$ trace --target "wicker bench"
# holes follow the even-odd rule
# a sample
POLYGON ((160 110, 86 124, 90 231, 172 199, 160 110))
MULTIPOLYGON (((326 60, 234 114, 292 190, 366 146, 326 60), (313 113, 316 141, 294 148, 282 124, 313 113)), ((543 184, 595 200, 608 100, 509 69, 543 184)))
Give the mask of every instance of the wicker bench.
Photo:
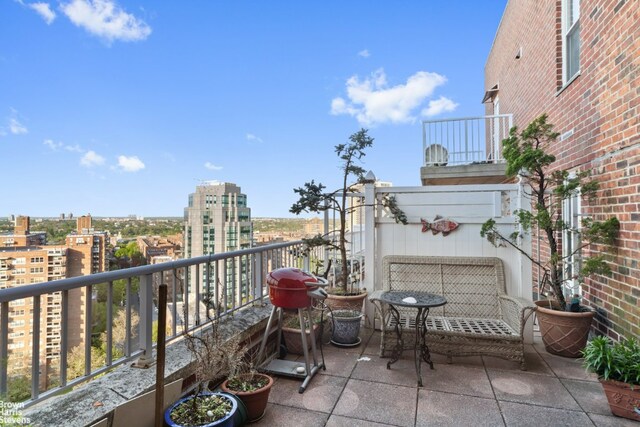
MULTIPOLYGON (((375 305, 383 323, 379 356, 388 357, 396 342, 393 317, 383 304, 376 300, 381 292, 410 290, 434 293, 444 296, 448 302, 445 306, 432 309, 427 320, 427 342, 431 352, 446 355, 450 364, 453 356, 488 355, 520 362, 521 369, 525 369, 523 332, 526 321, 535 309, 535 305, 529 300, 507 296, 502 262, 499 258, 477 257, 434 257, 412 256, 385 256, 383 260, 383 289, 372 293, 369 298, 375 305)), ((414 330, 415 313, 408 309, 399 308, 404 335, 414 330)), ((405 339, 404 343, 413 343, 412 339, 405 339)))

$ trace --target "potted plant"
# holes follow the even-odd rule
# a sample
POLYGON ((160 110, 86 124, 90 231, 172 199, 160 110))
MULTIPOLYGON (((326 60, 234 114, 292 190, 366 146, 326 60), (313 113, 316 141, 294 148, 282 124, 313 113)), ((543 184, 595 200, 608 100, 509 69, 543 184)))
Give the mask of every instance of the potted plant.
MULTIPOLYGON (((313 180, 294 190, 300 197, 292 206, 289 211, 297 215, 301 213, 316 213, 332 211, 338 214, 338 228, 323 235, 321 234, 309 239, 304 239, 307 249, 322 246, 336 249, 340 255, 336 261, 338 272, 332 280, 333 286, 327 289, 328 296, 326 303, 331 309, 340 309, 331 314, 333 333, 339 330, 347 329, 351 331, 359 330, 363 302, 367 295, 366 289, 360 287, 359 275, 356 271, 354 260, 349 260, 347 252, 347 214, 357 208, 348 205, 347 200, 356 185, 366 183, 364 169, 358 164, 365 155, 365 149, 372 146, 374 140, 365 128, 349 136, 349 143, 335 145, 335 151, 341 162, 341 188, 327 193, 324 185, 313 180), (344 320, 348 322, 348 326, 337 325, 344 320), (353 180, 353 184, 348 183, 353 180)), ((407 223, 407 217, 397 206, 393 197, 383 198, 383 204, 393 215, 397 222, 407 223)), ((348 342, 338 342, 345 340, 339 338, 337 342, 332 335, 332 342, 345 345, 358 345, 359 339, 357 335, 348 342)), ((331 264, 328 265, 325 274, 329 273, 331 264)))
MULTIPOLYGON (((338 223, 337 230, 332 230, 324 235, 320 234, 312 238, 303 239, 306 244, 307 250, 314 247, 323 246, 336 249, 339 253, 339 259, 335 261, 338 272, 333 279, 333 285, 327 289, 329 296, 326 303, 330 307, 349 308, 360 311, 367 294, 366 289, 360 288, 359 274, 353 274, 356 272, 355 263, 350 263, 347 251, 347 214, 357 208, 348 205, 347 201, 350 193, 356 185, 366 182, 364 174, 365 170, 358 164, 365 155, 365 149, 372 146, 374 140, 365 128, 349 136, 349 143, 335 145, 335 151, 341 162, 341 188, 328 193, 324 185, 313 180, 294 190, 299 196, 298 201, 291 206, 290 212, 296 214, 306 213, 335 212, 338 216, 338 223)), ((403 212, 397 208, 394 197, 384 198, 383 203, 392 213, 397 221, 406 224, 407 220, 403 212)), ((329 273, 332 264, 328 264, 325 274, 329 273)))
MULTIPOLYGON (((301 328, 299 318, 295 313, 285 313, 283 321, 282 334, 287 353, 300 355, 304 354, 304 350, 301 337, 301 328)), ((316 340, 318 341, 322 335, 320 330, 321 326, 321 317, 318 312, 314 309, 312 326, 316 340)), ((308 351, 311 347, 310 330, 308 324, 305 325, 307 349, 308 351)))
POLYGON ((589 171, 570 172, 562 169, 552 169, 556 158, 547 151, 556 141, 559 135, 547 121, 548 117, 544 114, 533 120, 520 134, 515 126, 511 129, 509 137, 503 141, 503 152, 507 165, 506 174, 511 177, 519 176, 527 186, 529 196, 532 200, 532 210, 519 210, 514 213, 523 232, 527 233, 537 229, 547 249, 538 254, 538 260, 530 256, 527 249, 520 246, 520 233, 517 231, 508 236, 502 235, 492 218, 482 225, 481 235, 494 245, 511 246, 531 260, 543 272, 539 284, 539 293, 552 298, 536 302, 538 319, 543 341, 548 352, 569 357, 579 357, 586 343, 594 312, 580 304, 581 297, 571 287, 582 283, 586 277, 594 274, 611 275, 611 270, 605 258, 606 252, 613 247, 619 228, 619 221, 614 217, 599 221, 584 216, 580 225, 564 219, 562 214, 569 204, 577 200, 588 201, 595 197, 599 187, 597 182, 589 179, 589 171), (591 245, 598 245, 599 255, 583 257, 581 251, 591 245), (569 305, 566 300, 565 291, 571 298, 569 305))
POLYGON ((244 404, 247 410, 248 422, 253 422, 261 419, 264 415, 266 409, 271 388, 273 384, 273 378, 268 375, 256 372, 252 367, 247 371, 236 375, 224 381, 221 386, 222 390, 238 397, 244 404))
POLYGON ((165 423, 170 426, 219 426, 230 427, 244 423, 237 399, 232 396, 222 393, 214 393, 209 390, 216 385, 226 377, 233 377, 239 374, 247 348, 241 345, 238 335, 227 339, 223 337, 219 329, 219 321, 214 321, 210 330, 206 330, 193 333, 183 332, 185 343, 195 361, 195 376, 197 384, 193 393, 179 400, 165 411, 165 423))
POLYGON ((640 344, 637 339, 627 339, 614 343, 607 337, 599 336, 589 342, 583 352, 584 366, 598 375, 608 400, 611 410, 614 415, 640 421, 640 344))

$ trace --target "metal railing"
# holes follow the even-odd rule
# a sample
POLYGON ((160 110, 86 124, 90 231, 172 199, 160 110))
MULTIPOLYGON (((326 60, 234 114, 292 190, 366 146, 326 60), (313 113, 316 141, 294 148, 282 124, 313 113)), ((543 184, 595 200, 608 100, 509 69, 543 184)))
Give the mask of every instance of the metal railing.
MULTIPOLYGON (((29 406, 75 386, 128 361, 137 359, 136 364, 141 367, 149 366, 153 360, 153 345, 152 338, 157 308, 155 306, 157 287, 160 283, 167 283, 169 292, 167 344, 181 337, 183 331, 197 329, 210 320, 226 316, 241 308, 259 302, 267 295, 265 279, 268 272, 279 267, 297 267, 309 270, 309 256, 304 254, 302 241, 295 241, 230 252, 125 269, 0 290, 0 396, 7 396, 10 370, 15 351, 10 349, 10 333, 25 327, 30 331, 31 359, 30 373, 24 371, 21 376, 30 377, 31 395, 24 405, 29 406), (30 302, 32 310, 18 319, 9 309, 10 303, 21 299, 30 302), (96 366, 92 351, 98 337, 103 339, 104 363, 96 366), (72 353, 80 355, 81 372, 77 377, 69 372, 72 353), (116 336, 116 319, 125 326, 116 336), (58 318, 59 328, 51 322, 52 317, 58 318), (69 347, 71 342, 81 342, 75 349, 69 347), (51 338, 59 339, 60 344, 51 345, 51 338)), ((319 259, 324 255, 319 251, 311 256, 319 259)), ((23 364, 24 353, 16 365, 23 364)), ((22 350, 28 351, 28 346, 24 344, 22 350)))
POLYGON ((437 166, 458 165, 480 163, 498 163, 504 161, 502 154, 502 140, 508 137, 509 131, 512 126, 513 114, 500 114, 488 116, 427 121, 423 121, 423 160, 425 166, 437 166))

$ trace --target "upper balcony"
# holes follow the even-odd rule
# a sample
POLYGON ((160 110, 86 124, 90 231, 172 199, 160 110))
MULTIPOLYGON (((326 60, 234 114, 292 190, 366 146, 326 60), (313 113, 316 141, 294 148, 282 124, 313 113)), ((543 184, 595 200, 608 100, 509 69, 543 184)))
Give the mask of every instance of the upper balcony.
POLYGON ((502 140, 508 137, 509 131, 512 126, 513 117, 510 113, 489 116, 439 120, 423 121, 423 166, 420 171, 422 185, 495 184, 509 182, 505 175, 506 167, 502 154, 502 140))

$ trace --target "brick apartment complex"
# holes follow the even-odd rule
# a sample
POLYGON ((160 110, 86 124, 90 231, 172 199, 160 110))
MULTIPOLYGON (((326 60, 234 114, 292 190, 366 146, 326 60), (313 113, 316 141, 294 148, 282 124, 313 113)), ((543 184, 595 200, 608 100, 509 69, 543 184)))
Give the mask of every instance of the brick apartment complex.
POLYGON ((507 4, 485 67, 486 113, 513 113, 514 124, 521 129, 542 113, 548 113, 550 122, 561 135, 552 151, 557 158, 557 167, 570 170, 589 170, 601 186, 597 199, 587 205, 578 205, 577 214, 602 219, 615 215, 621 222, 620 236, 612 265, 612 277, 597 276, 587 281, 582 289, 583 300, 598 311, 595 324, 598 331, 616 338, 633 336, 640 337, 640 179, 640 3, 635 0, 511 0, 507 4))
MULTIPOLYGON (((77 231, 67 236, 65 245, 46 245, 46 232, 30 232, 30 217, 18 216, 16 220, 13 234, 0 235, 0 289, 45 282, 105 271, 106 251, 106 233, 96 232, 91 228, 91 216, 77 218, 77 231)), ((32 359, 33 299, 11 301, 9 309, 9 351, 8 370, 10 376, 27 373, 32 359)), ((61 294, 57 292, 43 295, 40 301, 41 308, 40 325, 40 348, 46 351, 40 351, 41 386, 46 388, 46 381, 50 375, 55 375, 60 354, 61 332, 61 294)), ((84 288, 69 291, 68 349, 84 344, 85 339, 84 333, 86 292, 84 288)))

